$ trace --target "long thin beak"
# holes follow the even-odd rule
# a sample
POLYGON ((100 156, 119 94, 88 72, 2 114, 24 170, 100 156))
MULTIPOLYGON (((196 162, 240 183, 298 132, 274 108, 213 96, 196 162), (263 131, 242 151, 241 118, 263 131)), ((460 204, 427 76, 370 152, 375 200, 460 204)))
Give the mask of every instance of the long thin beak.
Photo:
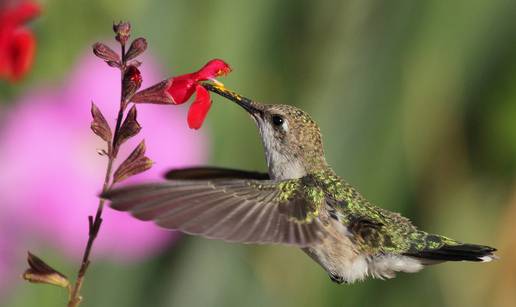
POLYGON ((255 102, 248 98, 242 96, 220 85, 208 83, 204 83, 201 85, 208 90, 224 97, 230 100, 235 102, 243 108, 252 115, 255 116, 262 114, 263 108, 260 104, 255 102))

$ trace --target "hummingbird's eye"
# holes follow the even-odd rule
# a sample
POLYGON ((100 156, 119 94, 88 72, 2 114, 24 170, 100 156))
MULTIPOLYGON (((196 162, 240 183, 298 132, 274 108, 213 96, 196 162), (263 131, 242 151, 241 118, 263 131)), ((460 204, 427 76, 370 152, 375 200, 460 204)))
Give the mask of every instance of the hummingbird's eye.
POLYGON ((283 125, 284 121, 283 117, 279 115, 273 115, 271 119, 274 126, 278 126, 278 127, 283 125))

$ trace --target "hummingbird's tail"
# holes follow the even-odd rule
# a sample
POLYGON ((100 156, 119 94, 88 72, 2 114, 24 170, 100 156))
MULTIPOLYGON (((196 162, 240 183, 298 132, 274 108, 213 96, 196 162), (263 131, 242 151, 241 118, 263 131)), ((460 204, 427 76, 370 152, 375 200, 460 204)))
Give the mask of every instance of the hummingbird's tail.
POLYGON ((437 249, 427 249, 412 253, 407 253, 407 256, 429 260, 430 262, 451 261, 465 261, 488 262, 498 258, 494 253, 497 249, 487 246, 472 244, 458 244, 456 245, 445 245, 437 249))

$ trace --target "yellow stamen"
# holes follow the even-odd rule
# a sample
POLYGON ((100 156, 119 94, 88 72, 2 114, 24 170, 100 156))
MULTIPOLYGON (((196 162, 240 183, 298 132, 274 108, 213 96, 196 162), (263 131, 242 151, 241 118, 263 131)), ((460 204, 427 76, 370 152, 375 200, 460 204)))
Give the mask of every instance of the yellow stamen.
POLYGON ((225 87, 223 83, 214 78, 210 78, 210 79, 215 85, 217 87, 221 89, 225 89, 225 87))

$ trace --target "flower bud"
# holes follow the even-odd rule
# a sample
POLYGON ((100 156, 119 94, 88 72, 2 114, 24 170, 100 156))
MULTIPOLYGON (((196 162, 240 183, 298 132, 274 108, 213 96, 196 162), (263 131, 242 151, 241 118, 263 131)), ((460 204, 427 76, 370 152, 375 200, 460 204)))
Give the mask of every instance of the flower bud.
POLYGON ((131 26, 129 22, 120 22, 117 24, 113 24, 113 29, 116 35, 116 39, 121 45, 125 45, 130 36, 131 28, 131 26))
POLYGON ((93 51, 96 56, 109 63, 109 62, 113 62, 117 63, 120 61, 120 57, 116 52, 106 45, 102 43, 98 42, 93 45, 93 51))
POLYGON ((127 53, 126 52, 126 56, 125 60, 128 61, 134 59, 145 51, 147 47, 147 42, 143 37, 142 39, 141 37, 136 39, 132 42, 130 47, 127 53))
POLYGON ((142 83, 142 77, 140 72, 136 66, 131 65, 127 67, 127 68, 124 74, 122 87, 123 85, 122 95, 124 101, 128 101, 140 87, 142 83))

